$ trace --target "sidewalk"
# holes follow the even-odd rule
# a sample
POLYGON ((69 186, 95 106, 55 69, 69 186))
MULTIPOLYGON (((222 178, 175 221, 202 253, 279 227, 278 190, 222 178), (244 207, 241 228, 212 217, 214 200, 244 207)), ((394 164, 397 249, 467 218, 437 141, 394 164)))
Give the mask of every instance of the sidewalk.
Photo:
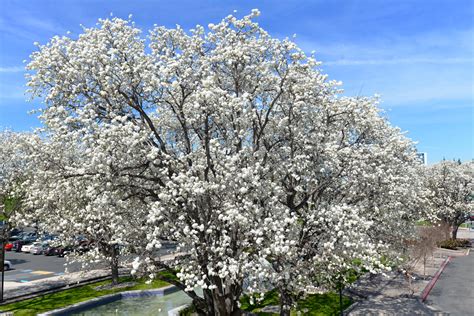
POLYGON ((42 291, 68 285, 72 285, 81 281, 105 276, 110 275, 110 270, 92 270, 92 271, 68 273, 63 275, 31 281, 27 283, 13 282, 4 282, 4 298, 7 299, 18 296, 32 294, 39 291, 42 291))
POLYGON ((438 248, 432 257, 428 260, 426 268, 426 275, 423 277, 423 267, 420 263, 415 266, 411 286, 408 281, 402 274, 395 272, 391 272, 385 277, 381 275, 371 276, 366 276, 360 279, 353 287, 346 290, 346 294, 352 297, 356 302, 346 311, 346 315, 434 315, 448 315, 439 309, 426 305, 421 302, 420 295, 428 284, 430 280, 437 271, 442 263, 448 256, 455 257, 466 256, 467 250, 460 250, 456 251, 438 248))
MULTIPOLYGON (((427 299, 427 304, 448 312, 451 316, 458 315, 462 316, 467 315, 474 315, 474 249, 471 248, 470 255, 463 257, 456 257, 452 259, 443 272, 431 292, 427 299)), ((474 231, 460 230, 457 235, 461 238, 468 238, 472 240, 474 231)))
MULTIPOLYGON (((95 269, 97 270, 84 271, 68 273, 58 276, 31 281, 26 283, 14 282, 4 282, 4 299, 7 299, 24 295, 32 294, 36 292, 52 289, 68 285, 73 285, 82 281, 106 276, 110 275, 110 269, 95 269)), ((175 256, 185 254, 182 252, 175 254, 164 255, 159 258, 163 261, 168 261, 173 260, 175 256)), ((119 269, 119 274, 129 274, 131 269, 126 266, 119 269)))

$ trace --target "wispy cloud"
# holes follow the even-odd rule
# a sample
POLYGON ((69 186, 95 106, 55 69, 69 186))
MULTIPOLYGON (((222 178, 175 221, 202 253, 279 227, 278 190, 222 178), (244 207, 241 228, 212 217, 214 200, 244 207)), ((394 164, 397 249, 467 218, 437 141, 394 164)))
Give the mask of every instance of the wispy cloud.
POLYGON ((23 66, 19 66, 1 67, 0 65, 0 73, 14 73, 21 72, 25 71, 25 68, 23 66))
POLYGON ((64 28, 56 22, 42 17, 38 17, 21 10, 17 10, 14 12, 8 12, 2 16, 0 16, 0 31, 11 36, 19 37, 33 41, 37 40, 40 36, 40 34, 47 34, 50 36, 60 34, 64 34, 65 32, 64 28))
POLYGON ((338 66, 365 65, 386 65, 409 64, 470 64, 468 63, 474 64, 474 59, 466 58, 424 58, 416 57, 410 58, 401 58, 379 59, 342 59, 330 61, 323 62, 324 65, 338 66))

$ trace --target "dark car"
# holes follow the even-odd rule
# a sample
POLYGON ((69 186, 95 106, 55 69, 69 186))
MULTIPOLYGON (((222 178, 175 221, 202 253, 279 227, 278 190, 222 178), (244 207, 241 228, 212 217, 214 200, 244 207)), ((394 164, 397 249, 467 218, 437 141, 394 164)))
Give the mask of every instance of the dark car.
POLYGON ((46 256, 54 256, 58 255, 58 251, 60 247, 61 246, 52 246, 50 245, 44 249, 43 254, 46 256))
POLYGON ((57 247, 56 251, 56 255, 59 257, 63 257, 73 251, 73 247, 69 245, 65 246, 63 246, 57 247))
POLYGON ((15 241, 20 239, 24 237, 27 234, 24 232, 18 232, 16 233, 11 233, 9 239, 9 241, 15 241))
POLYGON ((16 228, 15 228, 11 230, 9 235, 10 237, 8 239, 9 241, 13 241, 17 240, 23 236, 24 232, 16 228))
POLYGON ((87 252, 91 249, 92 245, 92 241, 86 240, 81 240, 75 247, 75 251, 81 254, 83 254, 87 252))

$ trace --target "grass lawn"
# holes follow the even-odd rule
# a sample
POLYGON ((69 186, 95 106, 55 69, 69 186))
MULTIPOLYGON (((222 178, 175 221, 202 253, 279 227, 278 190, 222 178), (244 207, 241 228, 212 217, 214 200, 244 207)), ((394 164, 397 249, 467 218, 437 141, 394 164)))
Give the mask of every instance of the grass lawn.
POLYGON ((416 222, 416 226, 432 226, 433 224, 429 221, 425 220, 421 220, 421 221, 416 222))
MULTIPOLYGON (((330 293, 318 294, 308 294, 305 298, 298 301, 295 309, 291 311, 291 315, 309 315, 314 316, 333 315, 337 315, 340 313, 339 304, 339 295, 331 292, 330 293)), ((251 306, 248 297, 243 297, 241 301, 242 303, 242 309, 262 316, 271 315, 279 315, 277 314, 267 313, 261 312, 261 309, 269 305, 279 305, 279 298, 276 289, 266 293, 263 300, 251 306)), ((343 296, 343 309, 345 309, 351 305, 352 301, 347 297, 343 296)))
MULTIPOLYGON (((95 290, 95 287, 103 285, 110 284, 111 280, 108 280, 66 290, 60 292, 49 294, 39 297, 5 305, 0 306, 0 311, 13 311, 15 315, 33 315, 55 309, 60 308, 101 296, 131 290, 143 290, 163 287, 169 285, 168 283, 159 280, 155 280, 150 284, 146 284, 144 280, 137 280, 138 284, 128 287, 114 289, 100 290, 95 290)), ((134 281, 133 277, 123 277, 119 279, 122 282, 134 281)))
MULTIPOLYGON (((292 316, 306 315, 315 316, 328 316, 339 315, 340 311, 339 306, 339 295, 335 293, 325 293, 323 294, 308 294, 305 298, 298 301, 296 308, 291 311, 292 316)), ((260 316, 269 316, 280 315, 276 313, 260 312, 266 306, 270 306, 274 305, 279 306, 279 293, 275 290, 265 293, 263 300, 251 305, 248 296, 243 296, 241 299, 241 309, 245 311, 253 313, 260 316)), ((193 314, 194 310, 192 306, 180 312, 180 316, 189 316, 193 314)), ((352 303, 351 299, 343 295, 343 310, 349 307, 352 303)))

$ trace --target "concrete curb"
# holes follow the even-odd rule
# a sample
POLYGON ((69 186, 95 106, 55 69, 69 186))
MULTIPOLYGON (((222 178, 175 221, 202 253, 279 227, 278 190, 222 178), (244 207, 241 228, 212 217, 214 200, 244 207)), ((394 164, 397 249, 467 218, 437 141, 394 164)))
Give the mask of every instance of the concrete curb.
POLYGON ((190 304, 185 304, 168 311, 168 316, 179 316, 181 310, 182 311, 192 305, 190 304))
POLYGON ((343 315, 349 315, 349 313, 353 311, 359 304, 360 306, 361 301, 356 301, 343 311, 343 315))
POLYGON ((125 298, 137 297, 144 296, 162 296, 173 293, 179 291, 179 288, 172 285, 162 288, 149 290, 145 290, 127 291, 119 293, 111 294, 92 299, 87 301, 78 303, 73 305, 39 314, 38 316, 64 315, 64 316, 83 311, 109 303, 125 298))
POLYGON ((421 294, 421 301, 425 303, 426 299, 442 273, 452 257, 450 256, 448 256, 444 262, 442 264, 432 279, 425 288, 421 294))

